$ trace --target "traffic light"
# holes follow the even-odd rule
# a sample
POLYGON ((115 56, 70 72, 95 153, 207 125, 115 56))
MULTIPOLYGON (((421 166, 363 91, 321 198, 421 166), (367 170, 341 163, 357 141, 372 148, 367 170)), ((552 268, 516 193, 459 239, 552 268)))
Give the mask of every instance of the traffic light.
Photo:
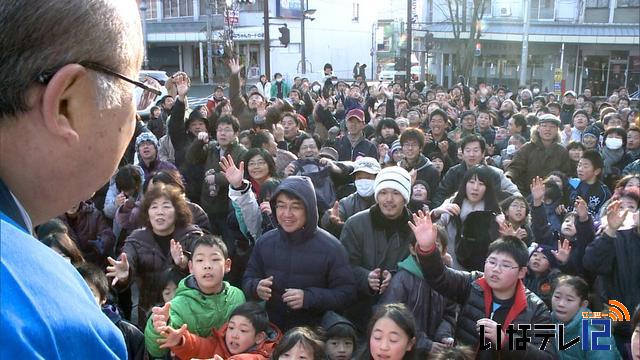
POLYGON ((433 33, 427 31, 426 35, 425 36, 425 49, 426 51, 430 51, 434 46, 434 37, 433 33))
POLYGON ((477 42, 475 46, 474 55, 474 56, 478 57, 481 56, 481 43, 479 42, 477 42))
POLYGON ((284 47, 287 47, 290 42, 290 31, 285 24, 283 27, 281 27, 278 29, 281 34, 281 35, 279 38, 279 40, 284 47))

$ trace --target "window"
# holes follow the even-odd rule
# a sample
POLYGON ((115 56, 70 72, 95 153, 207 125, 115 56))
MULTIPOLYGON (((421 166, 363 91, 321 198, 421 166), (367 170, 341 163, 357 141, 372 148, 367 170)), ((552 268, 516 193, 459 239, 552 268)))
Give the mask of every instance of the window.
POLYGON ((163 0, 163 14, 164 18, 168 18, 183 17, 193 16, 193 0, 163 0))
POLYGON ((640 7, 640 0, 617 0, 617 6, 620 7, 640 7))
POLYGON ((554 20, 555 4, 555 0, 532 0, 531 5, 531 11, 530 15, 531 19, 544 20, 554 20))
POLYGON ((586 4, 585 4, 587 8, 608 8, 609 4, 609 0, 586 0, 586 4))
POLYGON ((145 14, 146 19, 148 20, 152 20, 157 19, 157 5, 156 0, 148 0, 146 1, 147 9, 145 14))

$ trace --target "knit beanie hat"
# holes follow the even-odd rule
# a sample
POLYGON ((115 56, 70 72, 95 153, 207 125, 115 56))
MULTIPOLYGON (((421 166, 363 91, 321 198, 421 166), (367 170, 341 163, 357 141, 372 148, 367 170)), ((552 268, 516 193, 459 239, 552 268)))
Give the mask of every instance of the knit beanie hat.
POLYGON ((135 145, 136 150, 138 149, 140 144, 143 142, 147 141, 153 143, 157 150, 159 148, 159 144, 157 139, 155 135, 153 133, 149 132, 143 132, 136 138, 135 145))
POLYGON ((574 117, 575 118, 576 115, 581 114, 585 116, 589 121, 590 117, 590 113, 589 115, 586 110, 580 109, 574 112, 572 116, 572 121, 574 117))
POLYGON ((386 189, 392 189, 401 193, 405 201, 405 204, 408 204, 410 200, 411 188, 411 178, 408 172, 404 169, 398 166, 393 166, 382 169, 378 174, 374 182, 374 197, 376 198, 381 190, 386 189))
POLYGON ((540 252, 546 257, 549 262, 550 266, 550 269, 559 267, 558 266, 558 262, 552 251, 553 250, 555 250, 555 248, 551 246, 542 244, 538 244, 538 246, 536 247, 531 255, 533 255, 533 253, 540 252))

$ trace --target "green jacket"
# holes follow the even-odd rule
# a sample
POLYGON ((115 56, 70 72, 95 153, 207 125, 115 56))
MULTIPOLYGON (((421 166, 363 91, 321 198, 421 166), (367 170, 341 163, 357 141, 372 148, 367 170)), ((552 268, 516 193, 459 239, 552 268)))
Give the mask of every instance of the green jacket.
MULTIPOLYGON (((229 320, 230 315, 237 306, 245 302, 245 297, 242 291, 225 281, 223 283, 224 289, 220 294, 210 295, 203 294, 198 288, 192 274, 180 281, 174 298, 171 302, 170 317, 168 325, 175 329, 180 328, 183 324, 187 324, 189 332, 204 337, 210 335, 213 328, 219 328, 229 320)), ((152 357, 161 357, 169 351, 166 349, 160 349, 157 341, 161 336, 153 327, 152 318, 150 317, 144 330, 146 347, 152 357)))
MULTIPOLYGON (((582 338, 582 312, 591 312, 587 307, 581 307, 574 317, 569 323, 565 324, 564 331, 564 341, 567 342, 577 337, 581 337, 581 342, 563 351, 558 351, 558 359, 565 360, 597 360, 622 359, 619 354, 613 337, 605 338, 599 338, 598 344, 608 344, 612 347, 610 351, 605 351, 601 350, 595 351, 586 351, 582 350, 582 342, 591 340, 582 338)), ((552 321, 556 323, 561 323, 556 317, 554 312, 552 312, 552 321)), ((591 329, 595 327, 590 324, 591 329)))

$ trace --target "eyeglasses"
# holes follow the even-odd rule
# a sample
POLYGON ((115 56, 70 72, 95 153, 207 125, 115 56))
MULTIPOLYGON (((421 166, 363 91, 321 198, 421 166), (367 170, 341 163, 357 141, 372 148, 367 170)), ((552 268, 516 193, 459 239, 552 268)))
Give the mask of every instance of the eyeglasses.
MULTIPOLYGON (((130 83, 136 86, 152 93, 158 96, 162 94, 160 90, 156 88, 150 86, 141 82, 130 78, 112 70, 106 67, 96 63, 83 61, 77 63, 80 65, 91 70, 113 76, 130 83)), ((51 79, 55 74, 61 67, 58 67, 53 69, 42 71, 37 77, 38 82, 44 85, 48 84, 51 79)))
POLYGON ((252 162, 248 162, 248 166, 253 167, 259 166, 257 167, 265 166, 267 164, 264 160, 260 160, 258 161, 252 162))
POLYGON ((491 266, 489 267, 496 268, 496 267, 501 271, 503 271, 520 268, 520 266, 512 266, 508 264, 502 263, 498 263, 496 260, 492 259, 486 259, 485 264, 491 266))
POLYGON ((415 143, 404 143, 403 145, 402 143, 402 148, 406 148, 409 149, 414 148, 418 148, 419 146, 419 144, 415 143))
POLYGON ((287 210, 293 213, 299 213, 304 210, 304 209, 303 205, 295 205, 297 204, 292 205, 276 204, 276 211, 278 211, 282 212, 286 210, 287 210))

